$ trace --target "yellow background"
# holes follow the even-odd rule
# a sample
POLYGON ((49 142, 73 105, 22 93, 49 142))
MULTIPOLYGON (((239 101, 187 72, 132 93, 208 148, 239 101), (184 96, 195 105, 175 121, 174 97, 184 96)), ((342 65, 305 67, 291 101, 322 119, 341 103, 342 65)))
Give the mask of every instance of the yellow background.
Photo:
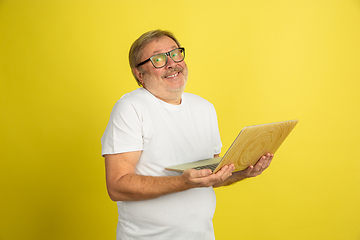
POLYGON ((360 239, 360 176, 359 141, 360 41, 360 0, 261 0, 187 1, 55 0, 0 0, 0 105, 1 109, 0 240, 15 239, 114 239, 117 220, 116 204, 108 198, 105 186, 104 169, 100 141, 114 103, 125 93, 137 88, 128 65, 127 56, 130 45, 143 32, 159 28, 173 31, 186 49, 186 59, 189 69, 188 92, 196 93, 212 102, 217 110, 224 152, 243 126, 299 118, 299 123, 279 150, 271 166, 263 175, 216 191, 218 200, 214 223, 217 240, 238 239, 360 239))

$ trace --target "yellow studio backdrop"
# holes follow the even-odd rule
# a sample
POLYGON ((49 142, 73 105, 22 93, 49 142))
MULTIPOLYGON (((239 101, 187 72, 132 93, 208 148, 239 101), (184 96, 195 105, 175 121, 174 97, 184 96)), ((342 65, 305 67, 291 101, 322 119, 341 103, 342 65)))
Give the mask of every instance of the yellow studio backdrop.
POLYGON ((358 157, 360 128, 359 97, 360 81, 360 0, 276 0, 202 1, 186 0, 182 2, 101 0, 0 0, 0 45, 1 169, 0 240, 27 239, 114 239, 117 220, 117 207, 107 196, 100 141, 114 103, 125 93, 137 88, 128 65, 127 56, 130 45, 143 32, 159 28, 173 31, 187 51, 186 61, 189 67, 189 80, 186 91, 200 95, 213 103, 217 110, 224 152, 243 126, 299 118, 299 123, 279 150, 271 166, 263 175, 217 190, 217 207, 214 219, 216 240, 239 239, 360 239, 360 161, 358 157))

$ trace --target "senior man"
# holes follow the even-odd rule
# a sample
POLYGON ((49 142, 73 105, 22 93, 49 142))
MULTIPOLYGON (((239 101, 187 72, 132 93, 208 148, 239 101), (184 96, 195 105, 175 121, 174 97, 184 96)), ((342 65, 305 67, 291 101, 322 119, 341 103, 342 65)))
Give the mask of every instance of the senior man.
POLYGON ((225 166, 214 175, 209 169, 201 170, 188 169, 182 174, 165 170, 169 166, 219 156, 222 147, 215 110, 212 104, 199 96, 184 92, 189 70, 184 60, 185 51, 173 34, 167 31, 155 30, 143 34, 132 44, 129 54, 129 61, 132 72, 140 88, 124 95, 115 105, 111 113, 109 122, 102 138, 102 154, 105 158, 106 178, 107 187, 110 198, 117 202, 119 215, 117 230, 117 239, 148 239, 165 240, 183 239, 206 240, 215 239, 212 221, 216 204, 215 194, 213 188, 231 184, 243 179, 260 175, 269 165, 274 155, 268 154, 260 159, 256 164, 242 171, 233 173, 234 165, 225 166))

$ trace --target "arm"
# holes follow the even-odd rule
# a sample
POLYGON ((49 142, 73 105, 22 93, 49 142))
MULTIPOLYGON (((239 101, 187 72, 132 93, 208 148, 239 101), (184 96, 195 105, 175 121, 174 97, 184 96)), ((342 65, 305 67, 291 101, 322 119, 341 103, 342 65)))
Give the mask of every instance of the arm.
POLYGON ((267 154, 261 157, 257 163, 253 166, 249 166, 247 169, 233 173, 231 177, 227 178, 226 181, 220 182, 220 183, 213 186, 214 188, 223 186, 227 186, 239 181, 246 179, 246 178, 255 177, 259 175, 267 168, 268 168, 274 156, 273 154, 267 153, 267 154))
POLYGON ((211 171, 207 169, 201 170, 197 170, 191 169, 187 170, 180 176, 157 177, 137 175, 135 172, 135 167, 141 155, 141 151, 105 155, 106 181, 108 191, 110 198, 114 201, 131 201, 152 199, 163 195, 182 191, 193 188, 202 187, 210 187, 225 181, 232 174, 233 168, 226 166, 215 174, 211 174, 211 171))

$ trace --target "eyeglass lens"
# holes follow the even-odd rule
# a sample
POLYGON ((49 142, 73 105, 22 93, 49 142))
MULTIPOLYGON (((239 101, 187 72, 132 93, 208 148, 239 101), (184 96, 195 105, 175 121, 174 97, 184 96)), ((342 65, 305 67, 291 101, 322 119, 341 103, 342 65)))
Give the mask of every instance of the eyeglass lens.
POLYGON ((150 59, 154 66, 154 67, 159 68, 163 67, 166 65, 167 61, 167 55, 169 55, 174 62, 181 62, 184 58, 184 53, 183 49, 178 49, 180 48, 172 50, 168 53, 164 53, 155 55, 152 57, 150 59))

